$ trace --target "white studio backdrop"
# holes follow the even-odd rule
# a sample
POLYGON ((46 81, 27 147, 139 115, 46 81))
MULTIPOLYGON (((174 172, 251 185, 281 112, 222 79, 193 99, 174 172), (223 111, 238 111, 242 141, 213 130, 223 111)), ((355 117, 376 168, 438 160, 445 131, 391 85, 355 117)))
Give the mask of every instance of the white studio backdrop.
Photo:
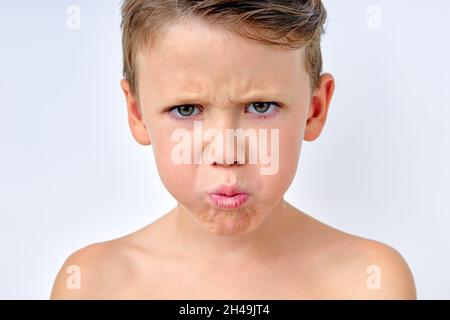
MULTIPOLYGON (((175 205, 175 201, 164 188, 158 176, 151 148, 138 145, 129 133, 125 101, 119 86, 121 75, 120 0, 77 1, 55 0, 17 0, 0 3, 0 212, 0 299, 48 299, 55 274, 69 254, 85 245, 125 235, 155 220, 175 205)), ((325 70, 335 76, 337 86, 325 129, 317 141, 304 143, 297 175, 285 198, 296 207, 341 230, 386 243, 396 248, 407 260, 414 274, 419 299, 450 299, 450 234, 450 187, 450 125, 450 46, 447 33, 450 29, 450 2, 442 0, 421 1, 417 0, 348 0, 338 1, 326 0, 325 5, 328 11, 327 32, 323 39, 325 70)))

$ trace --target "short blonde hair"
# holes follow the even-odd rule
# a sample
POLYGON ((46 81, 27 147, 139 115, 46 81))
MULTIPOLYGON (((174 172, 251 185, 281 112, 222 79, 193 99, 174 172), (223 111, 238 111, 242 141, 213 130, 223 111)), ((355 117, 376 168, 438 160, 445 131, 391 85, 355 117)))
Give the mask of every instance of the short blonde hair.
POLYGON ((124 0, 122 7, 122 19, 123 75, 130 83, 130 89, 132 93, 137 93, 137 80, 136 59, 137 51, 144 46, 153 44, 163 32, 181 20, 196 17, 212 24, 221 26, 239 35, 265 43, 289 49, 304 48, 305 68, 310 77, 312 88, 317 87, 322 69, 322 59, 320 39, 324 31, 324 25, 327 14, 321 0, 124 0))

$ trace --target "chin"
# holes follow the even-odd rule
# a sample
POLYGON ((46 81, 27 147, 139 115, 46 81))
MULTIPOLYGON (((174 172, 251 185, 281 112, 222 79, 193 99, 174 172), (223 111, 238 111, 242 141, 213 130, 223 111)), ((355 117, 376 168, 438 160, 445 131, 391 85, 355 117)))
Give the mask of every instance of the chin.
POLYGON ((237 236, 249 233, 256 229, 260 221, 259 213, 247 208, 243 208, 236 210, 223 210, 215 208, 211 208, 210 210, 200 216, 199 219, 200 224, 209 232, 219 236, 237 236))

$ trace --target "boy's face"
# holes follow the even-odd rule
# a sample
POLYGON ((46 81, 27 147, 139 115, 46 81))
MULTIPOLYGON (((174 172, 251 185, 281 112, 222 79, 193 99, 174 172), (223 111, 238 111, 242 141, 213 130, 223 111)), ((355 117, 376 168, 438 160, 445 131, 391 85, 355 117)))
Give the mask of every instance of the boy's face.
POLYGON ((319 135, 325 121, 328 106, 334 87, 331 75, 323 75, 320 87, 311 93, 309 76, 305 69, 301 50, 283 50, 212 28, 198 21, 183 25, 178 25, 162 36, 153 47, 139 52, 137 58, 138 69, 139 101, 130 93, 127 81, 122 80, 122 86, 127 98, 130 128, 136 140, 143 145, 152 144, 159 174, 168 191, 178 200, 180 210, 190 215, 207 230, 219 235, 238 235, 252 231, 278 206, 295 175, 303 139, 312 141, 319 135), (173 152, 180 146, 181 140, 172 139, 173 133, 186 132, 192 134, 192 141, 183 140, 191 149, 192 160, 197 151, 194 139, 194 124, 201 124, 203 133, 209 129, 215 129, 226 139, 226 129, 253 129, 267 134, 267 144, 261 143, 262 135, 257 135, 258 148, 263 147, 263 151, 251 147, 248 139, 236 141, 236 148, 227 150, 218 137, 213 135, 200 141, 200 151, 209 156, 209 162, 176 164, 173 152), (236 185, 248 193, 237 200, 218 199, 209 193, 222 185, 236 185), (263 152, 270 165, 259 157, 256 163, 250 163, 249 156, 263 152), (245 163, 233 163, 238 152, 244 153, 245 163), (232 158, 221 158, 219 149, 232 158), (266 168, 266 174, 262 174, 262 168, 266 168), (137 110, 139 104, 142 114, 137 110))

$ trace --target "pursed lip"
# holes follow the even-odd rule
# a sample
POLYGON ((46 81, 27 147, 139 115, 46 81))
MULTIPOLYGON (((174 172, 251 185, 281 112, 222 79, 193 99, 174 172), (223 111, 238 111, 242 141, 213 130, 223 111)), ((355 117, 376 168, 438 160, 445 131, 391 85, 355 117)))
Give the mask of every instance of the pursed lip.
POLYGON ((231 186, 221 185, 213 190, 213 191, 208 193, 209 199, 212 204, 217 207, 223 209, 237 209, 241 207, 248 201, 250 194, 244 189, 236 185, 231 186))
POLYGON ((216 188, 211 192, 208 194, 216 194, 228 196, 233 196, 239 194, 248 194, 248 192, 244 189, 236 185, 229 186, 225 185, 222 185, 216 188))

